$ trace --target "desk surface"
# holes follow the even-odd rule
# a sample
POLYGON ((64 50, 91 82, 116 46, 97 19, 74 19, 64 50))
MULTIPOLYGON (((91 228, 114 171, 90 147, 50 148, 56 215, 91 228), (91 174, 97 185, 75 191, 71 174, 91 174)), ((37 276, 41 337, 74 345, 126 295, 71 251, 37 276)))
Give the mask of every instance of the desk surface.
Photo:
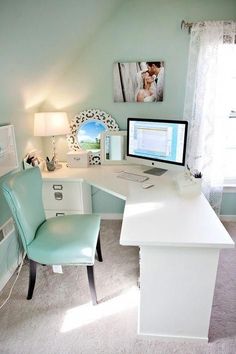
POLYGON ((142 189, 142 183, 133 182, 121 179, 117 177, 117 173, 123 170, 142 174, 146 167, 142 166, 122 165, 118 165, 92 166, 88 168, 69 168, 63 165, 63 168, 52 172, 42 172, 43 180, 74 181, 83 180, 92 185, 100 189, 126 201, 122 226, 120 242, 122 245, 149 246, 186 247, 233 248, 234 243, 218 218, 203 195, 195 197, 186 197, 180 196, 175 186, 174 179, 174 173, 170 171, 159 177, 148 175, 154 187, 147 189, 142 189))

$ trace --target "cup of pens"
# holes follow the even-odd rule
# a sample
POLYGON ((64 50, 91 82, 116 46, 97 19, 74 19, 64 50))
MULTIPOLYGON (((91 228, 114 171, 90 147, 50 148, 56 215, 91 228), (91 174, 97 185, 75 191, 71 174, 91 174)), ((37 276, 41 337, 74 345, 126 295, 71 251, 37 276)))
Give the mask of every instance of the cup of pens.
POLYGON ((46 161, 47 170, 50 172, 55 170, 55 163, 54 158, 51 160, 50 161, 48 157, 47 156, 46 161))
POLYGON ((198 195, 201 193, 202 185, 202 173, 195 169, 191 170, 190 169, 188 165, 187 166, 187 174, 190 182, 189 185, 189 189, 188 193, 193 196, 198 195))

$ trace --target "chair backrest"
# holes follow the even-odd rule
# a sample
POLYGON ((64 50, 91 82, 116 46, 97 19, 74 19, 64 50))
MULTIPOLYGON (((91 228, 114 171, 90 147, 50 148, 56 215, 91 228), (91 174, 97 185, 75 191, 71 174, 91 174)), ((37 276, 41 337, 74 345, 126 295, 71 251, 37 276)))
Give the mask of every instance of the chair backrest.
POLYGON ((3 193, 11 210, 19 232, 25 250, 27 253, 27 247, 31 242, 34 239, 36 231, 41 224, 45 221, 45 214, 42 199, 42 180, 40 171, 38 167, 34 167, 8 176, 2 184, 3 193))

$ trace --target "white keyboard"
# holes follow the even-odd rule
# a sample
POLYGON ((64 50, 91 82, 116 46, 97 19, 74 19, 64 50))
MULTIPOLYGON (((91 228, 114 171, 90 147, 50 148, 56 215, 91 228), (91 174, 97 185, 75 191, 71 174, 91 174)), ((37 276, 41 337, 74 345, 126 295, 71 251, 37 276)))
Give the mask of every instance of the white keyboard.
POLYGON ((123 171, 121 172, 117 175, 117 177, 125 179, 130 181, 139 182, 143 182, 149 179, 149 177, 144 176, 136 174, 123 171))

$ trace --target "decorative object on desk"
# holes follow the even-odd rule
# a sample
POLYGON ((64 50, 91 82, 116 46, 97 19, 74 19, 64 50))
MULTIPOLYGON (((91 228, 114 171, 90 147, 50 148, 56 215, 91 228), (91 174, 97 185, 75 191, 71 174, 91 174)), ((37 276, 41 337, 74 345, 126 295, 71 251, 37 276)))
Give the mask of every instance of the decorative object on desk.
POLYGON ((46 156, 46 162, 47 170, 50 172, 54 171, 56 168, 56 166, 54 158, 51 159, 53 160, 49 160, 48 156, 47 158, 46 156))
POLYGON ((146 103, 151 102, 159 102, 163 101, 164 72, 164 61, 157 61, 155 62, 120 62, 114 63, 113 70, 114 99, 114 102, 142 102, 146 103))
POLYGON ((62 166, 58 164, 56 149, 55 136, 64 135, 69 134, 70 130, 67 115, 65 112, 41 112, 35 114, 34 123, 34 135, 37 136, 41 136, 46 137, 50 136, 52 137, 52 141, 53 159, 55 164, 55 168, 59 168, 62 166))
POLYGON ((26 154, 26 155, 23 160, 23 169, 26 169, 31 168, 37 166, 39 166, 40 170, 44 170, 45 165, 44 160, 41 156, 41 152, 36 150, 33 150, 26 154))
POLYGON ((126 162, 126 158, 127 138, 127 131, 123 131, 113 132, 109 131, 101 134, 101 164, 122 164, 126 162))
POLYGON ((199 195, 200 195, 201 191, 202 181, 202 176, 201 172, 197 171, 195 171, 191 172, 187 166, 187 170, 185 172, 178 175, 175 180, 176 182, 179 193, 183 196, 193 197, 199 195))
POLYGON ((119 128, 116 122, 111 116, 111 115, 103 111, 96 109, 89 109, 91 110, 86 110, 80 113, 73 118, 70 125, 71 129, 71 133, 67 136, 68 144, 70 149, 76 151, 89 151, 89 162, 91 165, 100 164, 100 133, 107 131, 118 131, 119 128))
POLYGON ((68 167, 73 168, 87 168, 89 164, 88 156, 88 152, 86 151, 69 151, 67 154, 67 163, 68 167))
POLYGON ((15 140, 14 127, 13 125, 6 125, 4 126, 0 126, 0 176, 2 176, 15 169, 18 168, 18 162, 16 146, 15 140))

